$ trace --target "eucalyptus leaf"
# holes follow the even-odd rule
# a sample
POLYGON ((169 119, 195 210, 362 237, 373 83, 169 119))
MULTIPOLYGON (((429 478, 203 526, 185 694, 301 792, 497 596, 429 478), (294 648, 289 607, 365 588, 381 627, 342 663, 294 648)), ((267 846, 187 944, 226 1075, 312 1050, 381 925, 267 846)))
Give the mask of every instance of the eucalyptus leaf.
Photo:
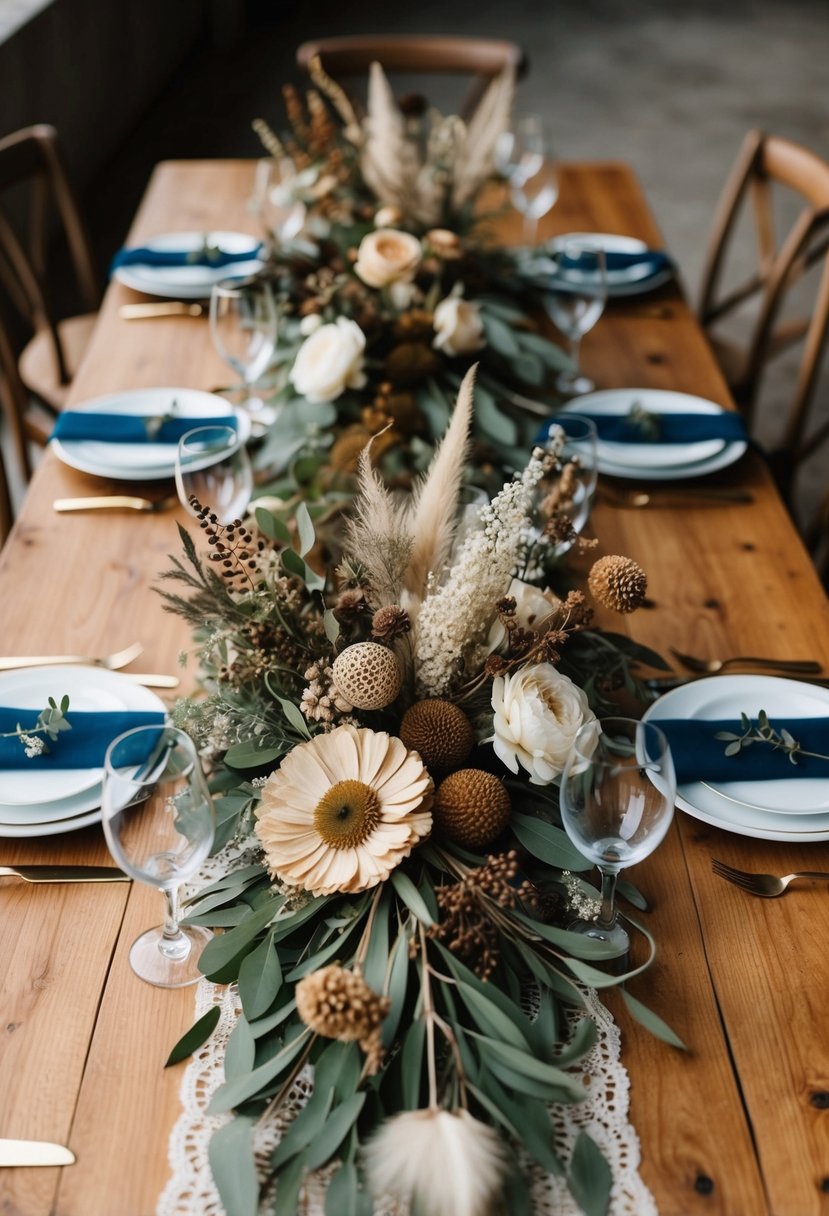
POLYGON ((682 1050, 688 1050, 686 1045, 664 1020, 647 1007, 623 988, 622 995, 625 1004, 632 1016, 651 1032, 656 1037, 672 1046, 682 1050))
POLYGON ((273 1057, 244 1076, 235 1078, 219 1087, 209 1104, 208 1113, 219 1114, 230 1110, 258 1094, 262 1089, 284 1073, 307 1046, 308 1035, 302 1034, 280 1049, 273 1057))
POLYGON ((572 1095, 572 1100, 581 1100, 585 1095, 585 1089, 576 1079, 553 1065, 538 1059, 527 1052, 511 1045, 471 1031, 471 1036, 484 1044, 486 1054, 501 1062, 518 1074, 557 1088, 572 1095))
POLYGON ((485 1034, 496 1037, 524 1051, 530 1050, 530 1045, 516 1022, 512 1021, 494 1002, 480 992, 466 984, 459 983, 458 988, 459 995, 469 1010, 480 1030, 485 1034))
POLYGON ((316 538, 315 529, 309 514, 307 505, 303 501, 297 506, 295 517, 299 541, 299 553, 303 558, 313 548, 316 538))
POLYGON ((294 997, 273 1012, 250 1023, 251 1032, 255 1038, 268 1034, 286 1020, 296 1007, 296 1002, 294 997))
POLYGON ((585 934, 557 928, 534 919, 519 912, 515 912, 516 919, 534 931, 540 937, 563 950, 573 957, 600 960, 619 957, 625 951, 601 939, 594 939, 585 934))
POLYGON ((498 353, 508 359, 512 359, 521 354, 521 350, 514 332, 511 326, 497 317, 490 311, 483 311, 482 318, 487 343, 498 353))
POLYGON ((363 975, 368 986, 378 993, 382 991, 388 966, 389 942, 389 917, 391 909, 391 894, 386 886, 379 899, 371 929, 368 946, 363 964, 363 975))
POLYGON ((205 947, 200 958, 200 969, 209 977, 229 963, 246 948, 249 944, 270 922, 278 912, 281 905, 277 900, 270 900, 260 908, 248 915, 238 926, 226 933, 213 938, 205 947))
POLYGON ((408 937, 401 930, 393 952, 388 987, 388 994, 391 1004, 389 1012, 382 1025, 381 1031, 383 1044, 387 1051, 394 1042, 402 1016, 408 983, 410 965, 408 937))
POLYGON ((171 1051, 165 1063, 165 1068, 175 1065, 188 1057, 209 1039, 220 1019, 221 1013, 221 1007, 217 1005, 212 1007, 180 1038, 171 1051))
POLYGON ((332 1157, 357 1119, 366 1099, 366 1094, 361 1092, 355 1094, 335 1108, 329 1117, 322 1132, 318 1135, 309 1149, 307 1163, 309 1169, 317 1169, 332 1157))
POLYGON ((280 747, 273 747, 263 746, 260 741, 252 740, 245 740, 231 746, 225 754, 224 760, 229 767, 243 770, 261 767, 270 764, 280 757, 284 749, 280 747))
POLYGON ((425 1039, 425 1025, 422 1019, 418 1018, 411 1025, 406 1033, 400 1057, 401 1080, 404 1110, 419 1109, 422 1074, 422 1064, 425 1039))
POLYGON ((568 1184, 572 1194, 583 1210, 586 1216, 606 1216, 609 1208, 612 1179, 611 1169, 595 1142, 585 1132, 581 1132, 577 1139, 567 1176, 568 1184))
POLYGON ((290 531, 285 523, 274 515, 271 511, 261 507, 257 507, 255 501, 251 504, 254 508, 257 526, 262 533, 269 539, 286 545, 290 544, 291 538, 290 531))
POLYGON ((273 1216, 296 1216, 299 1199, 306 1173, 306 1154, 302 1153, 292 1159, 278 1174, 275 1205, 273 1209, 273 1216))
POLYGON ((409 877, 398 868, 391 873, 391 881, 398 895, 419 921, 427 927, 431 927, 434 922, 422 897, 409 877))
POLYGON ((272 1154, 271 1161, 273 1168, 278 1169, 293 1156, 307 1148, 322 1130, 328 1117, 334 1097, 333 1086, 320 1086, 315 1075, 314 1089, 307 1103, 292 1121, 272 1154))
POLYGON ((510 826, 520 844, 539 860, 562 869, 578 872, 592 868, 592 863, 580 854, 572 844, 563 830, 545 820, 513 811, 510 820, 510 826))
POLYGON ((228 1039, 224 1061, 224 1070, 225 1080, 232 1080, 238 1077, 246 1075, 252 1071, 255 1062, 256 1044, 245 1015, 241 1015, 237 1020, 233 1030, 228 1039))
POLYGON ((626 879, 619 877, 617 880, 617 893, 640 911, 648 911, 649 905, 646 898, 633 883, 626 879))
POLYGON ((259 1191, 253 1152, 252 1138, 253 1118, 239 1116, 214 1132, 209 1142, 208 1154, 211 1171, 227 1216, 257 1216, 259 1191))
POLYGON ((239 993, 245 1015, 250 1022, 268 1011, 276 998, 282 982, 282 971, 273 936, 269 934, 261 944, 243 960, 239 973, 239 993))
POLYGON ((362 1216, 366 1209, 367 1194, 360 1189, 358 1172, 355 1165, 350 1162, 341 1166, 329 1183, 325 1197, 325 1216, 362 1216))
POLYGON ((286 718, 292 727, 305 739, 311 739, 311 734, 307 721, 299 709, 292 701, 285 697, 276 696, 286 718))
POLYGON ((326 636, 332 644, 336 644, 340 635, 340 626, 332 610, 328 608, 324 611, 323 622, 326 636))
POLYGON ((497 443, 511 446, 516 443, 518 436, 516 423, 511 418, 500 410, 494 397, 486 390, 476 385, 475 396, 475 412, 477 423, 489 438, 497 443))

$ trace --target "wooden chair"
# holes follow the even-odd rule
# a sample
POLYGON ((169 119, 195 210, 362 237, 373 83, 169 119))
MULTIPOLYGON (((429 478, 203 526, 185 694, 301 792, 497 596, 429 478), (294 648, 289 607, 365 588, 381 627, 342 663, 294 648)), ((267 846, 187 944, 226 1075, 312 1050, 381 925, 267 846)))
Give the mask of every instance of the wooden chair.
POLYGON ((796 469, 829 434, 829 421, 805 438, 823 347, 829 327, 829 164, 805 148, 788 140, 754 131, 747 136, 720 198, 704 267, 699 314, 735 398, 750 425, 766 365, 775 355, 797 343, 802 343, 799 370, 777 450, 771 457, 784 490, 789 492, 796 469), (723 293, 719 287, 739 216, 750 200, 758 252, 758 269, 746 282, 723 293), (808 269, 817 266, 819 276, 810 317, 781 320, 780 315, 788 292, 808 269), (713 327, 753 297, 757 302, 748 343, 741 347, 718 336, 713 327), (782 242, 775 239, 773 216, 773 194, 782 187, 799 200, 800 212, 782 242))
MULTIPOLYGON (((0 139, 0 197, 4 204, 11 194, 19 211, 21 203, 27 203, 28 225, 12 223, 7 206, 0 210, 0 289, 33 335, 18 358, 20 377, 26 388, 55 413, 61 408, 92 331, 101 294, 90 243, 59 149, 56 131, 51 126, 37 125, 0 139), (48 274, 50 241, 55 234, 55 216, 66 239, 83 314, 57 321, 48 274)), ((32 422, 28 409, 24 407, 23 424, 31 438, 42 439, 41 426, 32 422)))
POLYGON ((491 80, 507 67, 513 67, 517 79, 525 74, 528 66, 525 52, 516 44, 502 40, 440 36, 386 36, 357 35, 319 39, 302 44, 297 50, 297 65, 307 73, 311 59, 319 56, 326 72, 335 80, 367 75, 371 62, 378 61, 387 73, 404 73, 409 74, 434 73, 453 74, 473 77, 469 89, 459 112, 464 119, 471 116, 491 80))
POLYGON ((0 546, 1 548, 11 528, 13 520, 13 513, 9 488, 2 449, 0 449, 0 546))

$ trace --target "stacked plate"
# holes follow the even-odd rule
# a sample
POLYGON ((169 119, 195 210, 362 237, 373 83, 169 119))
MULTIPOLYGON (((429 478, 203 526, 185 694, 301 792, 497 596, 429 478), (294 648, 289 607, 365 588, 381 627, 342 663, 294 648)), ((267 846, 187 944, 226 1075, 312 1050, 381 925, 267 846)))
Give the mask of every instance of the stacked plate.
MULTIPOLYGON (((103 768, 36 770, 22 767, 18 769, 4 769, 0 775, 0 837, 28 837, 45 836, 78 829, 100 821, 103 768)), ((48 666, 0 673, 0 704, 42 710, 51 695, 58 703, 65 694, 71 699, 67 717, 71 725, 72 711, 134 711, 165 712, 166 707, 155 694, 119 673, 96 667, 70 666, 48 666)), ((71 731, 61 737, 60 747, 71 747, 71 731)))
POLYGON ((606 270, 607 292, 608 298, 618 298, 645 293, 662 286, 673 278, 675 271, 673 265, 663 263, 655 267, 652 259, 647 258, 649 248, 646 243, 635 238, 605 233, 582 233, 566 233, 545 243, 544 249, 553 253, 561 251, 568 242, 577 241, 599 248, 610 254, 642 255, 642 261, 618 268, 611 267, 606 270))
POLYGON ((215 283, 231 278, 246 278, 259 272, 264 264, 259 254, 260 242, 246 233, 217 231, 208 233, 186 232, 160 235, 145 242, 142 247, 162 253, 172 252, 197 253, 206 245, 231 254, 240 254, 250 250, 250 260, 237 261, 221 266, 191 264, 179 266, 158 266, 134 264, 116 268, 114 278, 126 286, 145 294, 174 299, 198 300, 208 298, 215 283))
MULTIPOLYGON (((661 444, 657 442, 637 443, 610 442, 600 439, 597 446, 598 468, 600 473, 622 478, 658 480, 682 480, 701 476, 725 468, 739 459, 747 449, 746 441, 717 438, 686 443, 661 444)), ((607 390, 583 395, 563 406, 562 412, 603 416, 627 416, 637 406, 650 415, 670 414, 688 414, 715 415, 724 413, 723 407, 706 399, 674 391, 641 388, 607 390)))
MULTIPOLYGON (((829 762, 825 779, 812 778, 716 783, 701 781, 679 786, 676 806, 702 821, 737 834, 762 839, 809 842, 829 840, 829 762)), ((643 718, 658 723, 660 719, 733 720, 737 730, 743 711, 755 720, 759 711, 766 710, 773 726, 776 718, 829 717, 829 689, 785 679, 755 675, 735 675, 703 678, 669 691, 649 707, 643 718)))
MULTIPOLYGON (((55 454, 65 463, 81 471, 108 478, 143 481, 167 479, 174 477, 177 443, 119 443, 100 440, 67 440, 53 439, 51 444, 55 454)), ((238 446, 243 446, 250 436, 251 424, 249 415, 234 408, 218 395, 192 389, 153 388, 125 391, 93 399, 72 407, 73 411, 157 417, 172 414, 178 417, 194 417, 194 427, 200 424, 199 420, 236 415, 238 446)))

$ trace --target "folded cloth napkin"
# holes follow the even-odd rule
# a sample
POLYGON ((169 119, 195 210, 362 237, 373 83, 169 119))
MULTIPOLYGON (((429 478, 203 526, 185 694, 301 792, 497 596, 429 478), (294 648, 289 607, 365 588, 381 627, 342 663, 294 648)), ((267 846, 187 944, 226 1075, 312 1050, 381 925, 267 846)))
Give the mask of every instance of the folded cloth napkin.
MULTIPOLYGON (((661 250, 647 249, 635 252, 623 252, 605 251, 605 265, 607 272, 617 272, 641 267, 646 273, 638 277, 651 277, 667 268, 674 269, 674 263, 668 254, 661 250)), ((567 268, 578 269, 581 258, 565 256, 563 262, 567 268)), ((585 274, 593 271, 593 265, 588 266, 585 258, 585 274)))
MULTIPOLYGON (((34 771, 93 768, 103 766, 106 751, 110 743, 122 733, 141 726, 162 726, 166 719, 165 713, 157 711, 75 711, 70 707, 66 714, 71 730, 60 733, 55 742, 41 735, 35 737, 45 740, 49 753, 30 757, 26 755, 25 746, 18 737, 0 738, 0 770, 7 769, 34 771)), ((15 731, 19 725, 24 731, 33 729, 40 711, 13 707, 0 707, 0 734, 15 731)))
POLYGON ((162 250, 146 247, 122 248, 114 257, 111 264, 111 273, 124 266, 140 265, 154 267, 173 267, 196 266, 214 269, 259 259, 262 254, 262 243, 253 243, 250 248, 240 252, 231 252, 210 246, 202 246, 194 250, 162 250))
POLYGON ((67 410, 60 414, 50 437, 66 441, 91 440, 118 443, 140 443, 144 442, 176 444, 185 433, 200 427, 227 427, 237 431, 237 418, 233 415, 203 417, 163 415, 132 415, 86 412, 67 410))
MULTIPOLYGON (((632 414, 602 415, 579 409, 577 415, 591 419, 595 423, 599 439, 609 442, 643 444, 682 444, 711 439, 748 442, 748 437, 741 414, 731 411, 714 414, 680 413, 648 413, 637 416, 632 414)), ((535 442, 545 442, 550 426, 558 420, 553 417, 542 429, 535 442)))
MULTIPOLYGON (((756 742, 732 756, 725 755, 727 741, 715 737, 720 732, 742 735, 740 720, 703 721, 699 720, 653 719, 654 724, 664 732, 670 745, 679 784, 703 781, 722 783, 741 781, 807 778, 829 779, 829 760, 799 755, 794 765, 786 753, 765 743, 756 742)), ((804 750, 829 755, 829 718, 779 718, 769 714, 770 725, 779 733, 786 729, 804 750)))

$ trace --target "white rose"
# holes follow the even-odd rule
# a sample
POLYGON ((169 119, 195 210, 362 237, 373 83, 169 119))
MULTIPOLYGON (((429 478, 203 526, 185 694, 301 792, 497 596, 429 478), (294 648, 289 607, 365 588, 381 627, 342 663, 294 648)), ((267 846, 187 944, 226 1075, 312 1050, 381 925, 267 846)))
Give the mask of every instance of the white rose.
POLYGON ((321 325, 305 340, 300 348, 290 374, 290 379, 298 394, 313 403, 334 401, 347 388, 361 388, 367 380, 363 372, 365 336, 357 324, 352 320, 340 316, 335 323, 321 325))
POLYGON ((401 223, 403 219, 402 211, 397 207, 390 204, 379 209, 376 213, 374 219, 374 226, 379 229, 384 228, 395 227, 401 223))
POLYGON ((302 318, 299 325, 300 333, 305 337, 309 336, 317 330, 323 324, 323 320, 319 313, 309 313, 302 318))
POLYGON ((411 282, 419 265, 422 251, 420 241, 410 234, 389 228, 381 228, 367 234, 360 243, 354 271, 370 287, 381 288, 396 282, 411 282))
MULTIPOLYGON (((516 600, 515 618, 522 628, 545 632, 549 626, 551 616, 561 604, 561 600, 549 589, 544 590, 513 577, 506 595, 516 600)), ((489 631, 488 644, 490 651, 497 650, 506 639, 506 631, 500 620, 496 618, 489 631)))
POLYGON ((435 310, 433 323, 436 334, 433 343, 434 348, 442 350, 451 357, 473 352, 485 345, 484 328, 478 304, 458 297, 450 296, 441 301, 435 310))
POLYGON ((520 765, 530 774, 530 784, 547 785, 561 774, 577 731, 585 722, 594 720, 585 692, 549 663, 543 663, 524 668, 514 675, 496 677, 493 682, 492 699, 494 735, 491 740, 497 756, 516 775, 520 765))

